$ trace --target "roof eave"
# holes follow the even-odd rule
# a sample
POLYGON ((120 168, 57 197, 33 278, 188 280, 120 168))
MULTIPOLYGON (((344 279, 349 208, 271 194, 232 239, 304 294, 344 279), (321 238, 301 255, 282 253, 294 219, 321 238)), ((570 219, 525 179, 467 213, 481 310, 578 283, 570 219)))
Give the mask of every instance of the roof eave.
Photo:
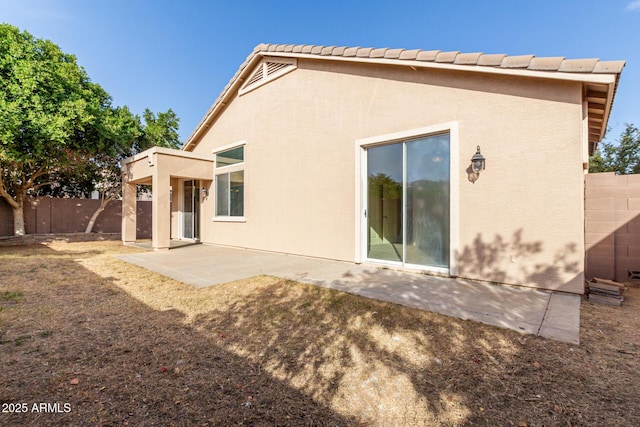
MULTIPOLYGON (((580 71, 580 66, 584 64, 574 60, 563 60, 568 66, 576 70, 555 71, 546 71, 539 69, 529 69, 521 67, 509 67, 482 65, 461 64, 433 61, 437 56, 439 51, 427 52, 423 50, 424 56, 417 55, 415 59, 401 59, 382 57, 373 50, 364 56, 352 55, 347 56, 327 54, 323 54, 325 49, 315 52, 310 49, 296 49, 297 45, 282 45, 284 49, 278 49, 273 45, 259 44, 247 58, 199 123, 180 149, 186 151, 196 142, 211 125, 214 119, 238 90, 247 76, 253 69, 257 63, 265 57, 281 57, 301 59, 342 61, 383 65, 408 66, 417 69, 434 69, 465 72, 472 72, 498 75, 592 83, 605 84, 612 88, 608 92, 606 119, 600 137, 600 141, 604 136, 610 112, 622 69, 625 65, 625 61, 608 61, 603 68, 595 59, 595 66, 602 68, 591 72, 580 71)), ((516 61, 523 58, 530 61, 533 55, 518 57, 510 57, 516 61)), ((397 53, 401 57, 402 50, 397 50, 401 53, 388 50, 397 53)), ((484 55, 488 58, 497 55, 484 55)))
POLYGON ((363 57, 324 56, 320 56, 312 54, 304 54, 277 52, 260 52, 261 57, 290 57, 300 59, 327 60, 353 62, 407 66, 418 68, 423 68, 495 74, 537 78, 561 80, 581 82, 588 82, 608 84, 614 82, 614 74, 607 74, 603 73, 597 74, 572 72, 546 71, 532 70, 520 68, 505 68, 477 65, 463 65, 447 63, 432 62, 428 62, 416 60, 409 60, 363 57))

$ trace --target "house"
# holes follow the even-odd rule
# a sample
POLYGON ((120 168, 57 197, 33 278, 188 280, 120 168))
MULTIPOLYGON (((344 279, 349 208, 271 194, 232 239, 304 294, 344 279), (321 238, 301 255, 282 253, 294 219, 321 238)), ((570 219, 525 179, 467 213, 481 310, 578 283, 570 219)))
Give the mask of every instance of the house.
POLYGON ((214 244, 424 271, 430 273, 576 293, 584 292, 584 185, 589 155, 604 135, 624 61, 412 50, 263 44, 256 46, 180 150, 153 148, 123 161, 123 242, 135 241, 135 185, 153 184, 153 249, 169 249, 170 239, 185 239, 214 244))

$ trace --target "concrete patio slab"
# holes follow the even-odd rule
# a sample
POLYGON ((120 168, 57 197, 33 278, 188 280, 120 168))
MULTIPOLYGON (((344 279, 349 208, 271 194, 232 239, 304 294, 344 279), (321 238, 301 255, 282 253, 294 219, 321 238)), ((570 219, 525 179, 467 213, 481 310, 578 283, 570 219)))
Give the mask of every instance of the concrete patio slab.
POLYGON ((375 265, 357 264, 251 250, 204 245, 196 245, 160 252, 148 252, 117 256, 123 260, 196 287, 202 287, 244 279, 264 274, 334 289, 358 295, 465 319, 576 344, 579 344, 580 296, 555 293, 527 288, 478 282, 454 278, 447 278, 383 269, 375 265))

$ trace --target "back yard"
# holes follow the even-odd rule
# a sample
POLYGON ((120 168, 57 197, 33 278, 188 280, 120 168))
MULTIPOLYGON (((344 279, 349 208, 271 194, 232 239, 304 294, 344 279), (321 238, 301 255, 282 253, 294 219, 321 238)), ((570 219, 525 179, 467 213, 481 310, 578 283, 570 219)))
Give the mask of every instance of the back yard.
POLYGON ((558 342, 266 276, 199 290, 115 259, 111 255, 138 251, 113 241, 0 248, 0 403, 0 425, 381 425, 518 425, 640 425, 640 362, 640 289, 631 287, 621 308, 598 306, 583 301, 580 347, 558 342))

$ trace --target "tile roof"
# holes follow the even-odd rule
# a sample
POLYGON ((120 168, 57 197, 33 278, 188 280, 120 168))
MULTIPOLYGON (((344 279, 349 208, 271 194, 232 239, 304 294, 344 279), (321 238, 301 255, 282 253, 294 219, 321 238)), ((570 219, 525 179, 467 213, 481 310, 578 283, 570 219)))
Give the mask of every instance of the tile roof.
POLYGON ((247 59, 249 60, 256 54, 267 52, 298 53, 313 55, 326 56, 393 59, 456 64, 457 65, 467 65, 490 66, 504 68, 517 68, 540 71, 551 71, 585 73, 620 73, 626 61, 600 61, 596 59, 567 59, 563 57, 536 57, 532 55, 509 56, 505 54, 485 54, 480 52, 468 53, 463 53, 456 51, 445 52, 437 50, 373 48, 299 45, 265 44, 259 44, 247 59))
POLYGON ((367 60, 373 62, 400 64, 404 61, 408 65, 433 63, 458 67, 478 71, 482 69, 509 70, 520 70, 529 72, 564 73, 578 75, 617 74, 614 92, 621 72, 625 65, 625 61, 601 61, 597 59, 567 59, 563 57, 537 57, 533 55, 524 55, 512 56, 504 54, 485 54, 480 52, 464 53, 457 51, 449 51, 445 52, 437 50, 374 48, 369 47, 325 46, 282 44, 259 44, 241 65, 212 106, 182 147, 183 150, 188 148, 202 128, 206 128, 208 120, 216 108, 225 105, 224 100, 234 85, 242 82, 241 77, 247 70, 252 68, 263 56, 317 57, 322 60, 331 57, 338 59, 367 60))

